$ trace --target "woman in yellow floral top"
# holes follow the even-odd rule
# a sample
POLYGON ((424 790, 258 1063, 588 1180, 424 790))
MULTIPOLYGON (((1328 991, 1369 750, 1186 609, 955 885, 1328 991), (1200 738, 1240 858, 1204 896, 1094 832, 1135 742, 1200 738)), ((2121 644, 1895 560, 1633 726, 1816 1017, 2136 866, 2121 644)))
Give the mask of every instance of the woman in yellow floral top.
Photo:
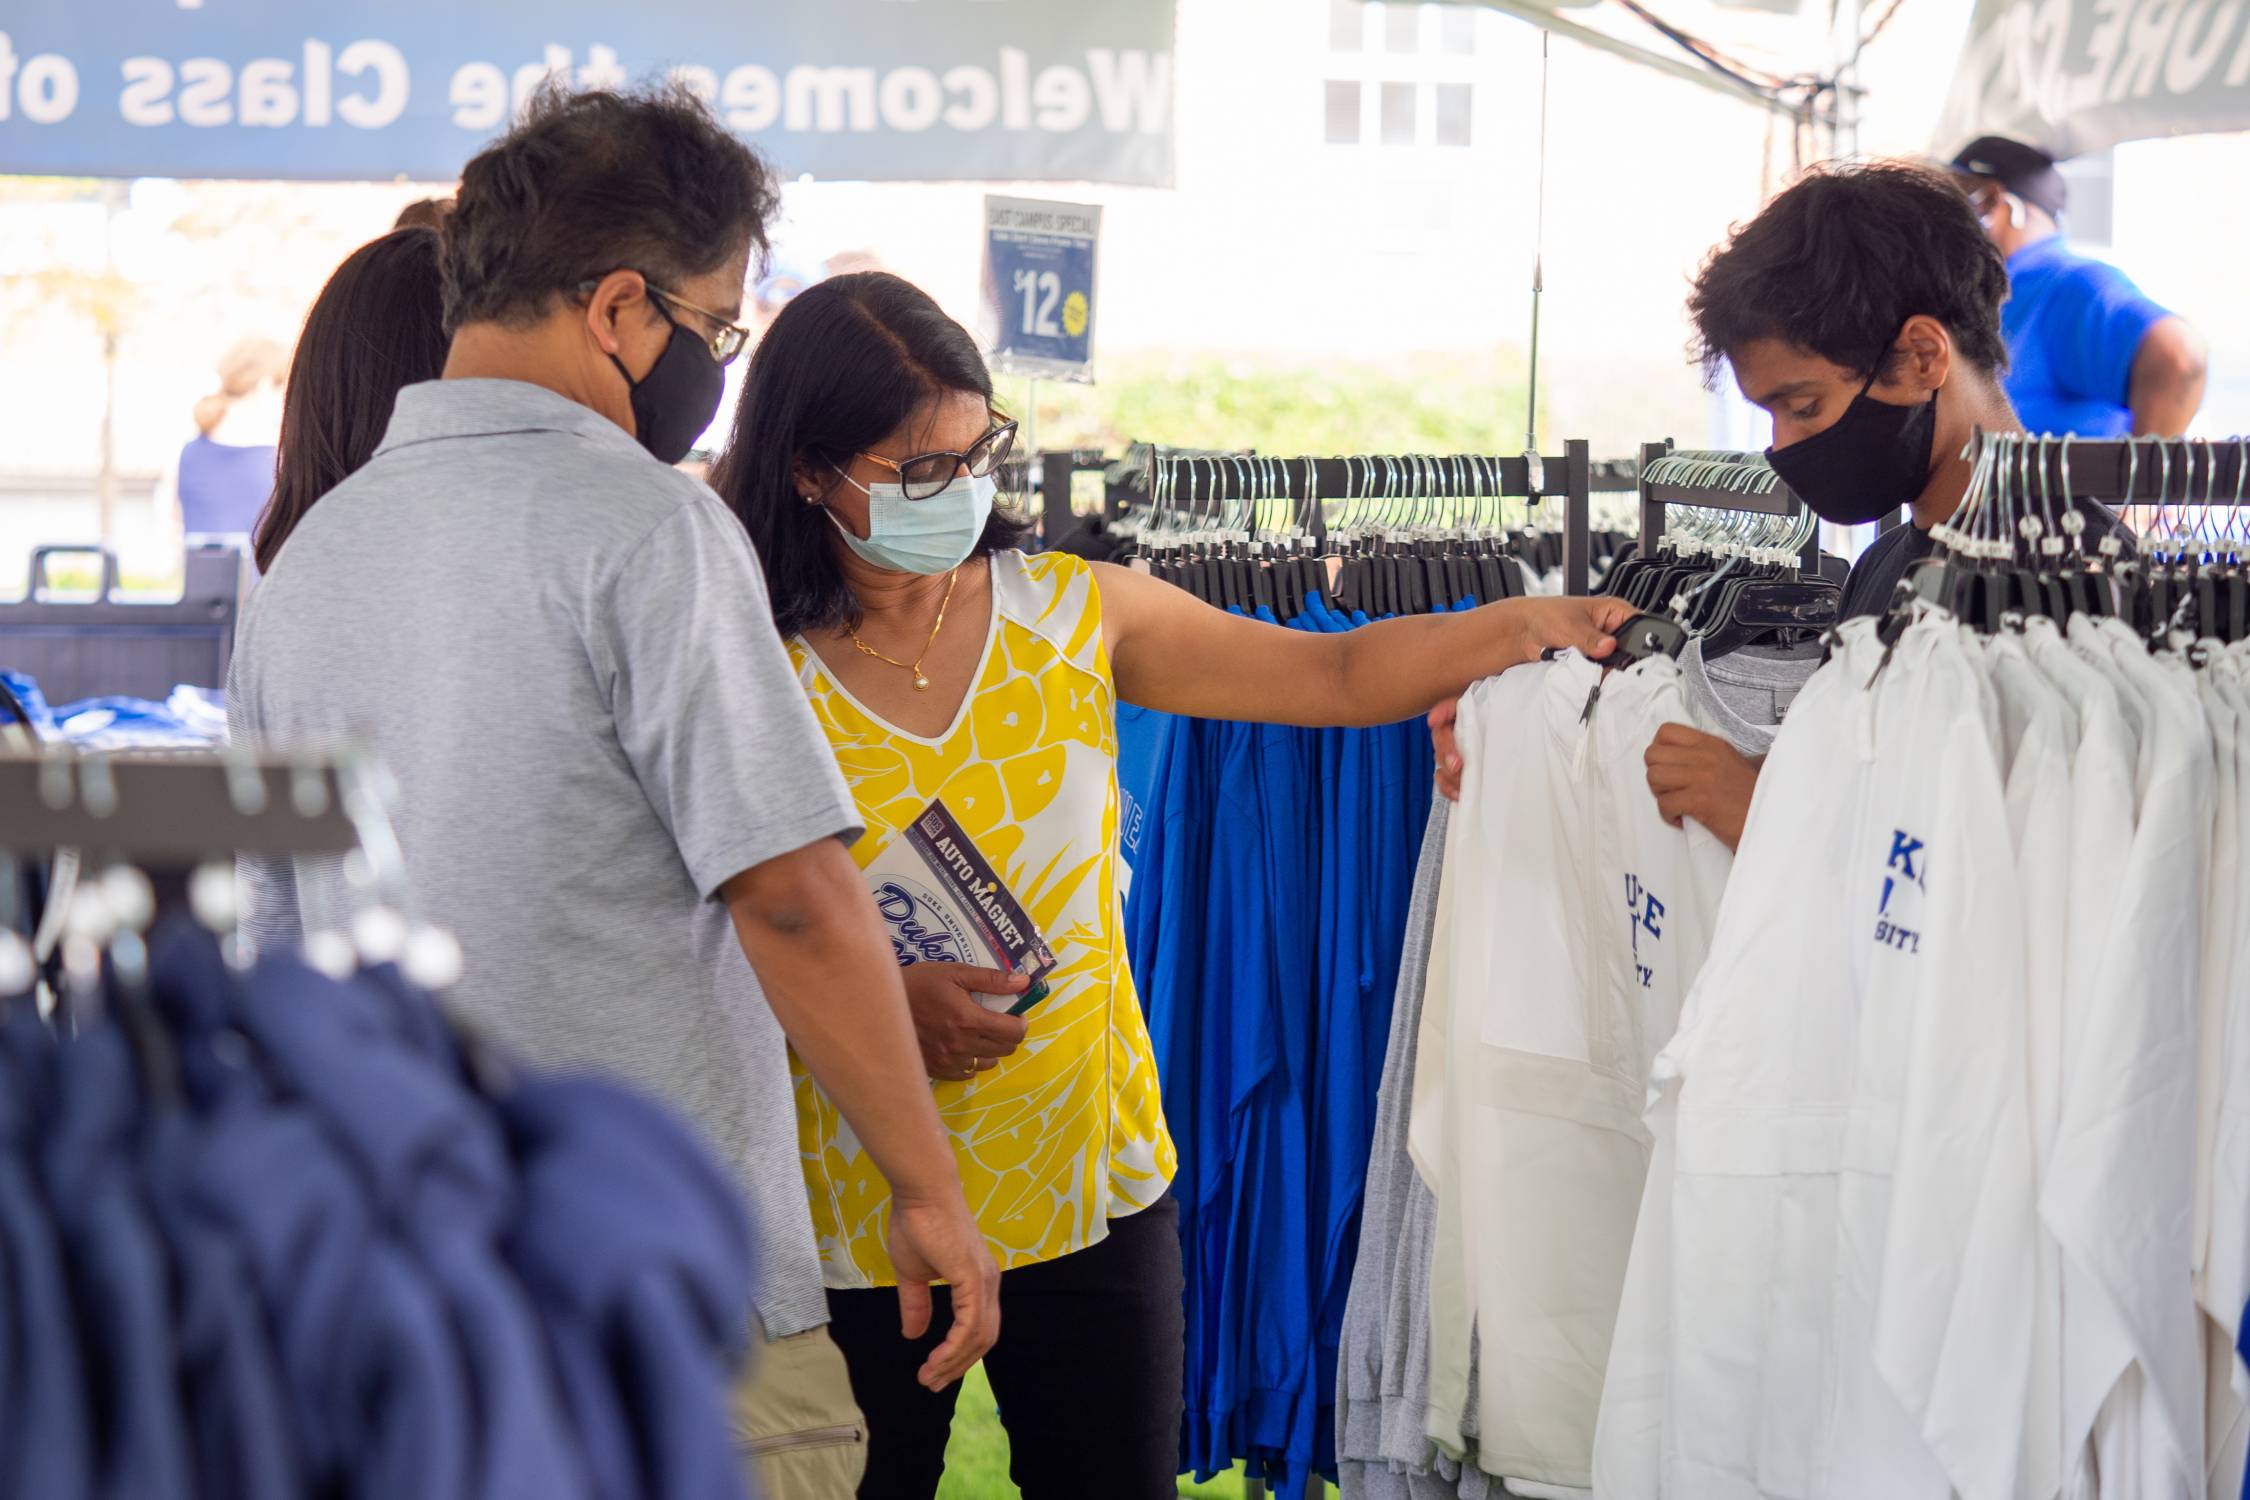
MULTIPOLYGON (((1181 1262, 1169 1186, 1176 1160, 1119 920, 1115 705, 1121 700, 1182 714, 1304 724, 1375 724, 1407 718, 1550 645, 1603 653, 1625 611, 1612 600, 1530 600, 1322 635, 1267 626, 1213 609, 1148 575, 1058 554, 1024 555, 1025 523, 993 507, 994 475, 1013 438, 973 339, 920 290, 886 273, 831 278, 794 298, 760 342, 714 485, 747 525, 767 575, 775 615, 868 829, 855 852, 864 866, 940 797, 1055 948, 1049 994, 1019 1019, 974 998, 1020 994, 1021 981, 952 963, 913 962, 904 975, 920 1041, 973 1211, 1002 1270, 1002 1336, 985 1361, 1011 1438, 1015 1479, 1028 1497, 1170 1496, 1176 1471, 1182 1364, 1181 1262)), ((832 1105, 802 1069, 797 1074, 801 1150, 834 1323, 871 1436, 862 1497, 929 1497, 937 1486, 955 1392, 920 1389, 915 1372, 949 1321, 944 1297, 924 1338, 901 1340, 885 1242, 889 1190, 832 1105)))

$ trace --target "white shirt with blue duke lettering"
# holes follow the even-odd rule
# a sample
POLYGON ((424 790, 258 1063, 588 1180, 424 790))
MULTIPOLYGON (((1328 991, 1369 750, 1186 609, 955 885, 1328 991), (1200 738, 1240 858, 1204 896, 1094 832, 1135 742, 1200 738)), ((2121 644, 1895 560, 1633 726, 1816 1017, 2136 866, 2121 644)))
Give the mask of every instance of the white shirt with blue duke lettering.
POLYGON ((1684 689, 1680 664, 1659 656, 1608 676, 1589 725, 1598 773, 1595 783, 1596 855, 1602 870, 1622 873, 1619 910, 1625 941, 1611 943, 1611 984, 1621 1023, 1631 1027, 1636 1065, 1641 1075, 1675 1031, 1686 993, 1704 961, 1733 858, 1731 850, 1692 819, 1678 828, 1666 823, 1648 783, 1645 754, 1664 724, 1681 724, 1709 734, 1721 729, 1693 710, 1684 689))
POLYGON ((1654 1076, 1679 1091, 1669 1217, 1644 1219, 1645 1233, 1670 1232, 1663 1417, 1656 1425, 1603 1422, 1597 1491, 1625 1496, 1652 1465, 1668 1500, 1749 1495, 2014 1500, 2026 1394, 2035 1262, 2020 889, 1986 693, 1956 625, 1930 617, 1887 652, 1869 620, 1846 625, 1840 654, 1799 695, 1764 770, 1705 965, 1654 1076))
POLYGON ((1654 1054, 1673 1034, 1685 989, 1703 958, 1732 855, 1701 826, 1668 827, 1649 789, 1643 754, 1664 722, 1718 729, 1690 709, 1679 664, 1659 658, 1607 676, 1593 663, 1573 655, 1480 684, 1463 699, 1459 733, 1467 774, 1447 849, 1425 999, 1410 1144, 1440 1203, 1432 1273, 1431 1438, 1458 1450, 1472 1322, 1480 1334, 1477 1462, 1519 1495, 1566 1496, 1586 1489, 1611 1335, 1647 1174, 1644 1083, 1654 1054), (1525 1219, 1571 1226, 1567 1235, 1524 1234, 1525 1219))
MULTIPOLYGON (((1706 958, 1733 859, 1732 851, 1692 819, 1676 829, 1665 822, 1648 785, 1644 754, 1664 723, 1682 723, 1707 732, 1724 732, 1688 698, 1679 664, 1658 657, 1608 678, 1592 722, 1594 753, 1601 769, 1596 802, 1598 848, 1606 865, 1622 872, 1626 942, 1612 944, 1615 992, 1628 997, 1643 1018, 1643 1074, 1678 1030, 1687 993, 1706 958)), ((1659 1494, 1654 1441, 1665 1413, 1670 1283, 1668 1219, 1675 1146, 1668 1091, 1645 1099, 1650 1156, 1602 1391, 1594 1449, 1594 1489, 1600 1496, 1659 1494)), ((1762 752, 1771 744, 1769 735, 1760 744, 1735 747, 1762 752)))

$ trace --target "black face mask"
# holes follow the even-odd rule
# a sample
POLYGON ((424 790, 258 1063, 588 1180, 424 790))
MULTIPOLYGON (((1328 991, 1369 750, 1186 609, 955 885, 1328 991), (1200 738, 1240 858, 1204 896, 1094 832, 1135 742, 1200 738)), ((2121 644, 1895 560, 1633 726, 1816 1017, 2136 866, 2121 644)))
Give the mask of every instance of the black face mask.
POLYGON ((1841 417, 1826 430, 1785 447, 1766 449, 1767 461, 1787 485, 1821 518, 1844 526, 1872 522, 1917 499, 1927 485, 1934 452, 1936 397, 1912 406, 1893 405, 1871 397, 1872 376, 1841 417))
POLYGON ((653 304, 672 330, 668 344, 648 373, 637 382, 615 354, 608 355, 628 385, 638 442, 658 460, 670 466, 683 460, 715 416, 724 392, 724 371, 712 356, 710 344, 679 323, 659 304, 653 304))

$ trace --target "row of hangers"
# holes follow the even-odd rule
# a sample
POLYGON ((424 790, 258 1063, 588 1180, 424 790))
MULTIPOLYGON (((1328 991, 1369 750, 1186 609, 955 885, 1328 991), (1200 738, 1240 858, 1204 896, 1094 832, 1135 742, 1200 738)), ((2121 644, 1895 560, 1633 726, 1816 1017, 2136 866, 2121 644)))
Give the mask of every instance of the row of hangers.
POLYGON ((1794 646, 1817 637, 1838 619, 1842 590, 1834 579, 1804 570, 1804 557, 1816 533, 1817 519, 1808 508, 1784 515, 1728 507, 1727 500, 1780 495, 1778 476, 1756 455, 1683 451, 1667 455, 1647 466, 1643 484, 1689 488, 1709 497, 1711 505, 1669 502, 1664 511, 1665 532, 1653 556, 1624 559, 1613 568, 1602 591, 1631 603, 1639 612, 1620 634, 1620 664, 1659 654, 1677 657, 1690 639, 1700 639, 1704 656, 1714 659, 1756 643, 1794 646))
MULTIPOLYGON (((1507 525, 1500 459, 1474 456, 1339 456, 1348 478, 1342 494, 1320 495, 1315 462, 1244 455, 1204 455, 1171 460, 1159 468, 1147 510, 1113 529, 1134 539, 1151 573, 1218 607, 1251 611, 1263 607, 1286 621, 1315 599, 1338 611, 1378 616, 1421 614, 1531 594, 1527 573, 1547 574, 1562 565, 1562 540, 1539 500, 1526 501, 1521 525, 1507 525)), ((1594 537, 1595 555, 1607 557, 1624 539, 1607 533, 1594 537)))
POLYGON ((1905 596, 1935 602, 1987 634, 2015 619, 2042 616, 2062 621, 2075 614, 2116 615, 2155 645, 2178 633, 2230 642, 2250 639, 2250 542, 2242 511, 2249 468, 2244 440, 2123 439, 2123 484, 2113 496, 2078 494, 2071 478, 2072 438, 2017 434, 1980 434, 1967 501, 1952 522, 1932 532, 1944 551, 1908 581, 1905 596), (2129 503, 2138 497, 2144 449, 2157 481, 2152 522, 2135 550, 2114 534, 2095 539, 2088 528, 2082 504, 2108 498, 2129 503), (2222 458, 2231 461, 2233 484, 2221 485, 2222 458))

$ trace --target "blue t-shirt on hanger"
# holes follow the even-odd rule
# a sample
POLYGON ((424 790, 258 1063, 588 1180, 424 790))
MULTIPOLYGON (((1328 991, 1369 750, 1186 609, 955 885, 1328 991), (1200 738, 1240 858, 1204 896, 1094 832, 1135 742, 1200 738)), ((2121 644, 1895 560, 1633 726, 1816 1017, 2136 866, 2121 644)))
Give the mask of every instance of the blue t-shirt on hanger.
MULTIPOLYGON (((1250 1476, 1291 1492, 1312 1472, 1334 1473, 1334 1383, 1341 1319, 1354 1255, 1369 1141, 1418 833, 1428 808, 1429 748, 1420 720, 1370 729, 1303 729, 1184 719, 1167 724, 1150 756, 1136 880, 1127 903, 1128 950, 1145 998, 1181 1173, 1175 1184, 1188 1300, 1183 1468, 1207 1477, 1242 1459, 1250 1476)), ((1328 635, 1365 627, 1368 618, 1313 598, 1286 627, 1328 635)), ((1120 766, 1121 790, 1141 773, 1120 766)))
POLYGON ((1119 700, 1116 707, 1117 756, 1116 771, 1119 789, 1119 844, 1129 890, 1130 875, 1139 867, 1155 788, 1158 757, 1173 715, 1119 700))

